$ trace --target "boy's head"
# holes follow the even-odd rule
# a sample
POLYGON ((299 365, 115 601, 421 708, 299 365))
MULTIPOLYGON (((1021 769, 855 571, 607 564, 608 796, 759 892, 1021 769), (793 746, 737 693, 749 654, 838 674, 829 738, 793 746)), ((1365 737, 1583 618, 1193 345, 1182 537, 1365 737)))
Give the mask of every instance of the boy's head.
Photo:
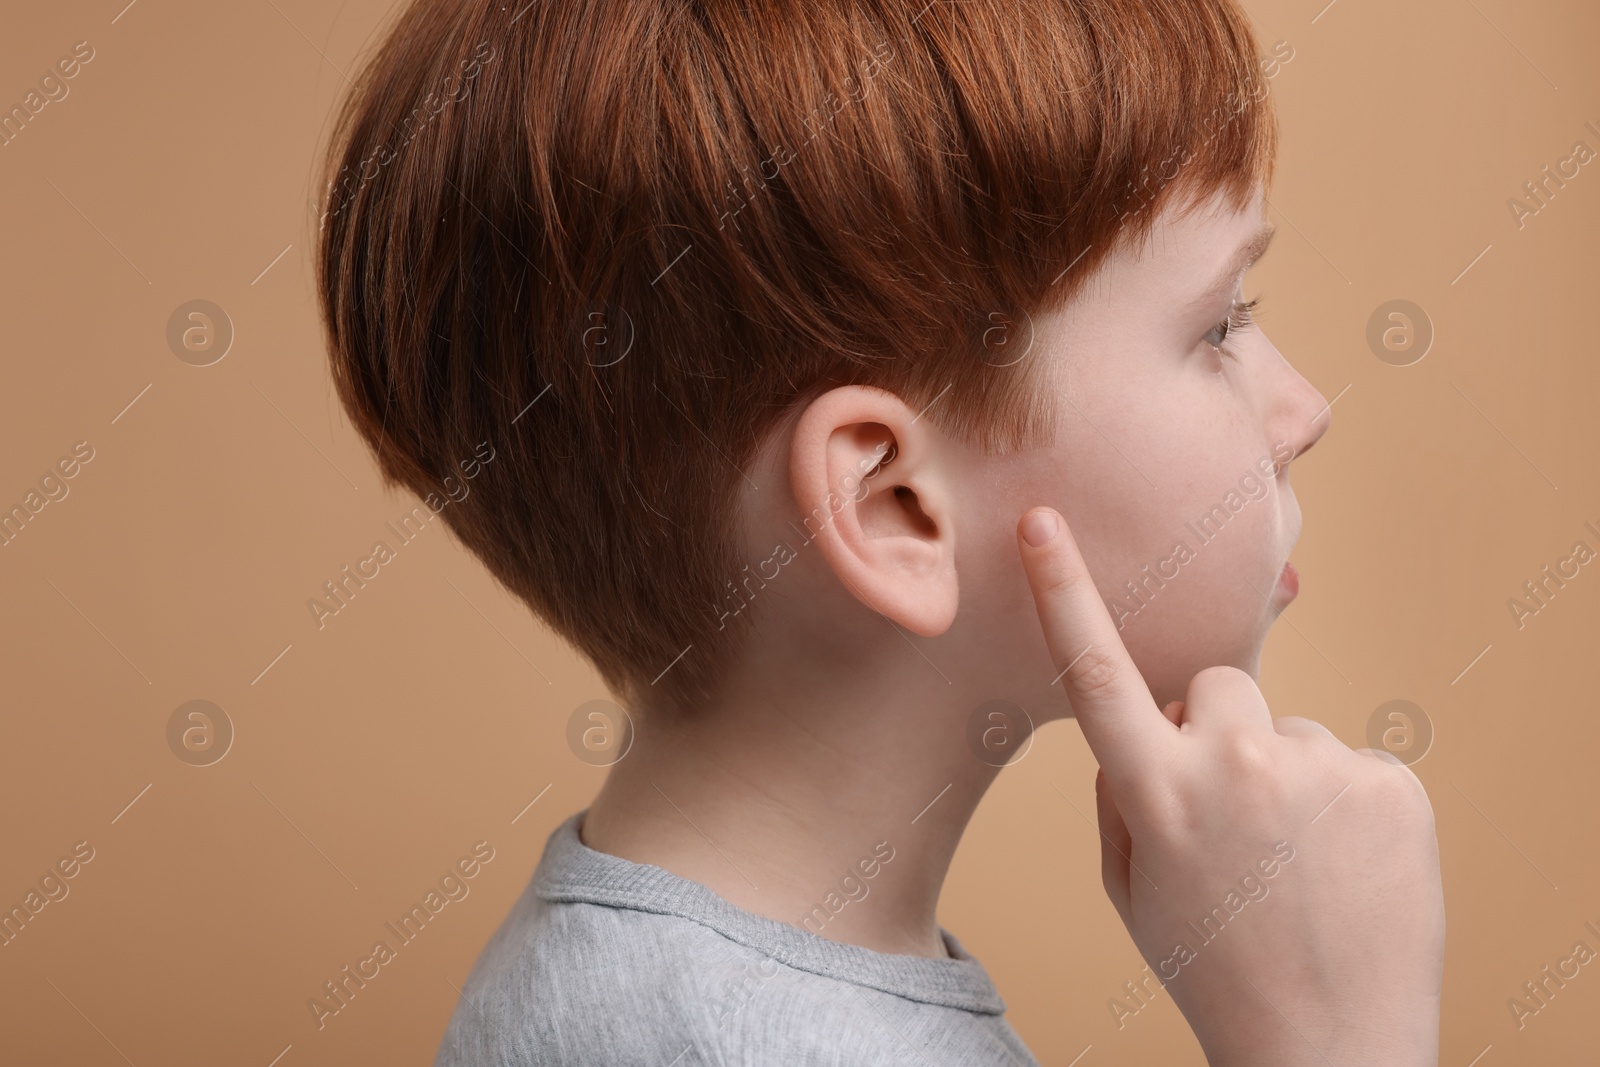
POLYGON ((1040 669, 1015 695, 1045 691, 1050 672, 1014 547, 1015 520, 1029 505, 1052 504, 1067 516, 1108 601, 1123 600, 1124 639, 1159 695, 1215 662, 1253 670, 1299 515, 1280 467, 1321 433, 1323 401, 1234 310, 1243 258, 1258 236, 1275 137, 1264 72, 1243 15, 1229 0, 989 0, 785 4, 416 0, 370 62, 334 133, 322 219, 319 283, 339 394, 391 480, 426 495, 486 441, 497 458, 445 521, 507 587, 585 654, 632 707, 690 710, 758 673, 869 668, 886 643, 945 634, 930 659, 987 696, 999 680, 1040 669))

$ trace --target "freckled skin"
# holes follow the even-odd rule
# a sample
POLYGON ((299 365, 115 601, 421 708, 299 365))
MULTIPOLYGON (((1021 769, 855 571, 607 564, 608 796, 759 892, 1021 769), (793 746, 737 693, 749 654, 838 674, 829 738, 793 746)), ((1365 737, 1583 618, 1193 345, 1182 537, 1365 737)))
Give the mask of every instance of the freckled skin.
MULTIPOLYGON (((1018 515, 1033 505, 1050 505, 1065 515, 1106 602, 1140 607, 1122 583, 1140 580, 1186 543, 1194 558, 1166 563, 1165 574, 1178 574, 1148 596, 1149 604, 1122 622, 1122 638, 1159 702, 1181 699, 1190 676, 1209 665, 1232 665, 1256 677, 1265 636, 1287 597, 1277 579, 1300 532, 1301 513, 1282 462, 1276 478, 1263 477, 1259 463, 1302 453, 1326 431, 1331 418, 1325 398, 1293 369, 1257 325, 1229 331, 1223 343, 1238 359, 1222 355, 1206 336, 1240 296, 1235 289, 1204 308, 1184 308, 1263 225, 1259 192, 1250 207, 1236 212, 1217 197, 1188 217, 1165 211, 1148 242, 1118 251, 1061 312, 1039 317, 1032 358, 1047 360, 1060 402, 1058 438, 1049 447, 998 458, 970 456, 962 487, 976 498, 959 512, 957 542, 964 603, 956 625, 1003 657, 1014 658, 1019 647, 1037 652, 1026 670, 1051 675, 1026 585, 1009 557, 1018 515), (1236 508, 1209 543, 1187 526, 1225 502, 1232 489, 1236 508)), ((1057 714, 1067 713, 1058 689, 1037 694, 1057 714)))

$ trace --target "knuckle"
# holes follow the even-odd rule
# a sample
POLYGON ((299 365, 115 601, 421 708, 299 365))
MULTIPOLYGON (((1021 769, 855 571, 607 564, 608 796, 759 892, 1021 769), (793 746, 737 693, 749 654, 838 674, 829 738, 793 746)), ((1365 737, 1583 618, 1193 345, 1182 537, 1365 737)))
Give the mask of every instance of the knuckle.
POLYGON ((1402 763, 1363 757, 1366 764, 1363 785, 1367 803, 1375 816, 1398 823, 1412 824, 1424 828, 1433 828, 1434 814, 1430 798, 1424 785, 1412 769, 1402 763))
POLYGON ((1421 781, 1411 768, 1403 764, 1383 766, 1380 777, 1383 787, 1380 794, 1384 800, 1396 806, 1419 811, 1426 810, 1431 814, 1431 801, 1421 781))
POLYGON ((1263 739, 1253 734, 1235 733, 1222 741, 1219 756, 1226 772, 1251 780, 1258 780, 1267 776, 1275 766, 1274 754, 1263 739))
POLYGON ((1116 683, 1121 673, 1121 668, 1111 651, 1097 646, 1092 646, 1080 653, 1067 670, 1066 677, 1072 691, 1081 695, 1090 696, 1104 692, 1116 683))

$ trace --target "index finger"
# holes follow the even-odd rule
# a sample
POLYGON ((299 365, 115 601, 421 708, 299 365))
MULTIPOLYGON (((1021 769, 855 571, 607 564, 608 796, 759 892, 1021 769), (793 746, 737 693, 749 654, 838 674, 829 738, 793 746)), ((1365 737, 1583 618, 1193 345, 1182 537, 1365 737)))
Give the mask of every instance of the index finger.
POLYGON ((1019 548, 1048 647, 1085 738, 1113 787, 1140 779, 1150 764, 1150 756, 1173 742, 1173 723, 1160 710, 1127 650, 1097 590, 1064 518, 1050 508, 1033 508, 1023 516, 1018 526, 1019 548))

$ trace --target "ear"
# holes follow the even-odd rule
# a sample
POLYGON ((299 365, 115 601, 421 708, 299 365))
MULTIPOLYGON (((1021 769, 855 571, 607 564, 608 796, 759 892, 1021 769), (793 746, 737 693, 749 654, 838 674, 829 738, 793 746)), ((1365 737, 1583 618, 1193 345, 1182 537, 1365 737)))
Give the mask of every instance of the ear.
POLYGON ((951 451, 947 437, 892 393, 864 385, 833 388, 810 402, 795 422, 790 444, 790 483, 806 534, 844 586, 862 603, 918 635, 928 637, 944 633, 954 619, 960 595, 955 567, 951 451))

